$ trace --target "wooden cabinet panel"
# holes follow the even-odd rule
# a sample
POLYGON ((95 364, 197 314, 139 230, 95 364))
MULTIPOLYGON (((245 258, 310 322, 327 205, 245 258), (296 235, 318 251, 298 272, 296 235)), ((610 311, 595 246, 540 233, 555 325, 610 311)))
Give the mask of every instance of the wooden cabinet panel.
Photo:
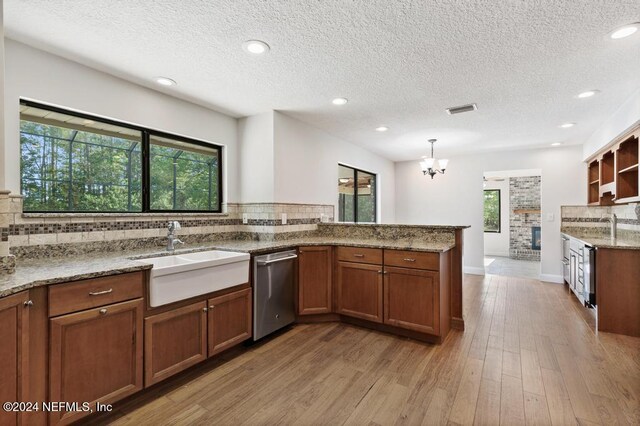
POLYGON ((368 320, 379 323, 382 322, 383 313, 382 276, 382 267, 377 265, 372 265, 348 262, 338 261, 337 270, 338 311, 340 314, 368 320))
POLYGON ((247 288, 239 291, 214 298, 208 300, 208 356, 214 355, 240 343, 251 337, 252 333, 252 296, 251 288, 247 288))
POLYGON ((440 254, 433 252, 421 252, 402 250, 384 250, 384 262, 385 266, 394 266, 407 268, 426 269, 435 271, 439 270, 440 254))
POLYGON ((298 287, 298 314, 303 315, 329 313, 332 312, 332 252, 331 247, 325 246, 318 246, 316 247, 301 247, 299 251, 298 268, 299 272, 298 287))
MULTIPOLYGON (((81 402, 90 402, 94 411, 96 402, 112 403, 142 389, 143 381, 143 347, 142 343, 143 323, 143 299, 136 299, 131 301, 109 305, 103 307, 57 317, 50 319, 50 350, 49 397, 51 401, 81 402)), ((51 424, 67 424, 89 414, 84 412, 51 412, 50 419, 51 424)))
POLYGON ((597 325, 599 331, 608 332, 640 337, 640 250, 633 250, 598 248, 596 252, 596 299, 598 320, 597 325))
POLYGON ((439 274, 433 271, 391 267, 385 267, 384 294, 384 323, 395 326, 430 334, 439 335, 439 274))
POLYGON ((352 247, 337 247, 336 251, 338 260, 341 261, 363 263, 381 265, 383 260, 383 253, 382 249, 352 247))
MULTIPOLYGON (((28 393, 28 382, 29 360, 28 356, 29 340, 29 318, 28 305, 29 295, 27 291, 0 299, 0 402, 13 402, 26 401, 28 393)), ((8 425, 22 423, 23 416, 16 412, 10 412, 0 409, 0 425, 8 425)))
POLYGON ((145 386, 150 386, 195 364, 207 358, 207 309, 206 300, 149 317, 145 319, 145 347, 144 351, 145 367, 145 386))
POLYGON ((141 271, 73 282, 49 286, 49 316, 56 316, 104 305, 143 297, 144 273, 141 271))

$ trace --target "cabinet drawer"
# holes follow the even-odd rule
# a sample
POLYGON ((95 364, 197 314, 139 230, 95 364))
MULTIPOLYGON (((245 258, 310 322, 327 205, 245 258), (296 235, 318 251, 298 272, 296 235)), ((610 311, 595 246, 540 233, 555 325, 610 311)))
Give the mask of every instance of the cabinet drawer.
POLYGON ((382 264, 382 249, 347 247, 337 247, 337 259, 341 261, 365 263, 380 265, 382 264))
POLYGON ((144 272, 135 272, 85 280, 49 286, 49 316, 51 317, 127 300, 143 297, 143 290, 144 272))
POLYGON ((439 270, 440 254, 432 252, 420 252, 401 250, 385 250, 384 257, 384 262, 386 266, 393 266, 418 269, 423 269, 437 271, 439 270))

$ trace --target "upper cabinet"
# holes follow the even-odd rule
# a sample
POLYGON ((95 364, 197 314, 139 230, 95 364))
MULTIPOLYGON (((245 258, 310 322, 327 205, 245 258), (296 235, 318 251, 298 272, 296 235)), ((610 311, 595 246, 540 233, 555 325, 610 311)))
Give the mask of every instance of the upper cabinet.
POLYGON ((639 147, 640 127, 636 128, 608 146, 590 161, 588 165, 588 204, 593 205, 610 205, 622 203, 636 202, 640 201, 640 180, 638 172, 639 156, 639 147))

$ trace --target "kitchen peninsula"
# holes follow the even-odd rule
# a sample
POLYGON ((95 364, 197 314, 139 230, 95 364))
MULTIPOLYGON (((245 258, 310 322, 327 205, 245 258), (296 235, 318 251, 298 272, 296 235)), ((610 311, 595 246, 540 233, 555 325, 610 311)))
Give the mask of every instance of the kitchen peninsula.
MULTIPOLYGON (((18 258, 15 274, 0 275, 0 314, 18 315, 20 327, 8 331, 7 339, 22 340, 26 349, 16 356, 30 354, 25 365, 19 365, 19 375, 29 382, 24 387, 31 394, 17 399, 44 400, 47 395, 63 401, 89 397, 93 402, 112 403, 161 381, 251 338, 252 293, 255 277, 232 287, 158 307, 149 303, 149 281, 152 265, 144 259, 220 250, 248 253, 252 256, 287 249, 295 249, 298 259, 294 299, 296 322, 339 321, 435 343, 443 341, 451 328, 464 329, 462 298, 462 260, 463 226, 361 225, 321 223, 312 231, 273 234, 233 233, 226 235, 184 235, 185 245, 170 254, 157 245, 159 240, 118 242, 119 252, 97 250, 109 245, 60 244, 53 252, 67 255, 44 258, 18 258), (99 371, 92 389, 84 389, 84 370, 99 371), (107 387, 109 371, 119 371, 118 384, 107 387), (83 350, 74 347, 78 341, 88 342, 83 350), (93 351, 109 353, 105 358, 93 351)), ((50 413, 50 423, 67 423, 83 417, 84 413, 50 413)))

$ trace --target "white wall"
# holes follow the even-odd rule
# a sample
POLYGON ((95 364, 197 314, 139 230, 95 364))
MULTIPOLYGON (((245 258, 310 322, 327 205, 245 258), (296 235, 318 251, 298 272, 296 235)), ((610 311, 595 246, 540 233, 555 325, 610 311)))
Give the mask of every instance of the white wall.
POLYGON ((400 223, 419 224, 443 224, 472 225, 464 233, 464 265, 467 272, 483 273, 484 246, 483 241, 483 172, 493 170, 526 169, 541 169, 542 248, 541 257, 541 279, 559 282, 562 274, 560 236, 560 205, 583 204, 586 197, 586 187, 584 180, 586 165, 582 161, 582 146, 568 146, 556 148, 489 153, 451 158, 445 175, 438 175, 432 180, 422 175, 417 161, 396 163, 396 221, 400 223), (553 221, 548 221, 547 214, 553 214, 553 221))
POLYGON ((338 164, 340 163, 375 173, 377 178, 378 221, 382 223, 395 223, 395 171, 393 162, 348 142, 330 135, 307 124, 279 112, 275 112, 275 202, 282 202, 333 204, 337 215, 338 185, 338 164))
MULTIPOLYGON (((617 111, 602 124, 587 140, 583 145, 583 159, 587 159, 604 147, 615 138, 640 121, 640 88, 635 93, 631 95, 627 101, 619 107, 617 111)), ((586 203, 586 198, 582 203, 586 203)))
POLYGON ((238 120, 239 166, 239 182, 240 202, 274 202, 274 115, 273 110, 265 113, 238 120))
POLYGON ((5 176, 7 189, 19 194, 20 185, 19 136, 19 98, 23 97, 135 124, 216 143, 224 146, 224 169, 225 203, 238 201, 238 185, 237 119, 126 81, 110 75, 5 38, 6 55, 5 60, 5 159, 0 170, 5 176))
POLYGON ((501 233, 484 233, 484 252, 486 255, 501 256, 509 256, 509 237, 510 231, 509 218, 510 214, 509 187, 509 177, 505 177, 505 181, 487 181, 486 186, 482 189, 499 189, 501 202, 500 209, 501 221, 501 233))

